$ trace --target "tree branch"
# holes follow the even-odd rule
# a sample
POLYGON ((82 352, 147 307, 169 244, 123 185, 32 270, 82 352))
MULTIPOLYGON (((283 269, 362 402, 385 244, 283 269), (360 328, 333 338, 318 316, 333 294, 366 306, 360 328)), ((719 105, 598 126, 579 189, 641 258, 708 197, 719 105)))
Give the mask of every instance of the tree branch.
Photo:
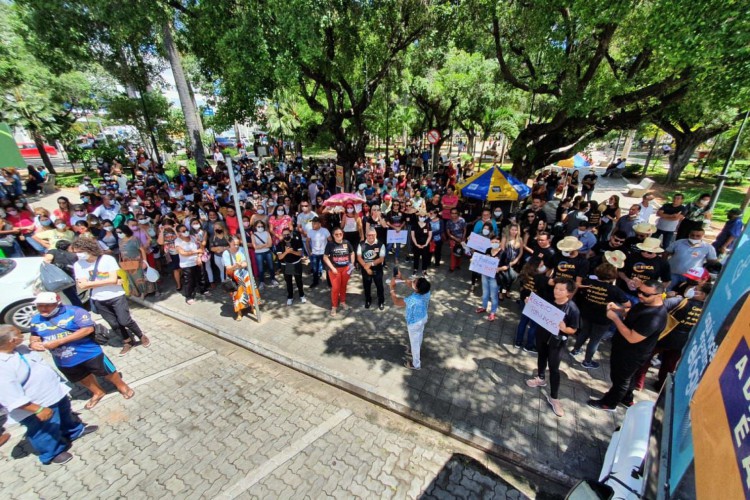
POLYGON ((578 90, 584 90, 594 76, 602 60, 606 55, 613 36, 618 26, 614 24, 607 24, 602 27, 602 31, 598 36, 598 43, 597 48, 585 72, 578 82, 578 90))

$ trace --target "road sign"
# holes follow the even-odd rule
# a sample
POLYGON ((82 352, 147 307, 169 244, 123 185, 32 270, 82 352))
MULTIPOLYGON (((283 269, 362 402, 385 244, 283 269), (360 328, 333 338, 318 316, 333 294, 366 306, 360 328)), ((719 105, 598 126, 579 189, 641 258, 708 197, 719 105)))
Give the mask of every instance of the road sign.
POLYGON ((436 129, 431 129, 427 134, 427 139, 429 143, 434 145, 435 144, 441 139, 441 135, 439 131, 436 129))
POLYGON ((203 112, 203 115, 207 117, 211 117, 215 116, 215 111, 211 108, 205 108, 203 112))

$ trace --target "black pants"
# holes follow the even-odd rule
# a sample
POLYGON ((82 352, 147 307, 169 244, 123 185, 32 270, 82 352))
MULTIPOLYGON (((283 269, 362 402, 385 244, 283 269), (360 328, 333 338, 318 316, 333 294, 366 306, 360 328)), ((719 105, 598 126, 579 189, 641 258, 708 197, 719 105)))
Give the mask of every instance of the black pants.
POLYGON ((127 299, 125 295, 107 300, 93 300, 95 311, 103 317, 113 330, 119 331, 121 336, 124 341, 131 341, 142 338, 143 334, 139 326, 131 316, 127 299))
POLYGON ((439 266, 441 264, 442 254, 442 250, 443 242, 444 241, 440 240, 438 241, 434 241, 435 245, 435 249, 433 253, 435 266, 439 266))
POLYGON ((412 266, 415 273, 416 272, 421 269, 422 272, 426 271, 430 261, 431 257, 429 245, 423 248, 418 248, 415 246, 413 246, 413 262, 412 266))
POLYGON ((618 403, 622 402, 628 404, 633 403, 633 392, 636 380, 636 375, 642 365, 650 359, 650 355, 647 357, 634 357, 630 352, 621 352, 613 351, 610 362, 610 378, 613 384, 609 391, 603 396, 601 400, 603 404, 612 407, 616 407, 618 403))
POLYGON ((382 305, 385 301, 384 296, 383 275, 382 267, 378 270, 374 270, 372 275, 367 274, 363 269, 362 275, 364 288, 365 300, 368 304, 372 303, 371 296, 371 291, 372 283, 375 283, 378 301, 378 305, 382 305))
POLYGON ((287 295, 287 299, 293 299, 293 277, 296 284, 300 298, 304 297, 302 274, 284 274, 284 278, 286 283, 287 295))
MULTIPOLYGON (((201 285, 203 280, 202 273, 203 271, 202 266, 196 265, 194 266, 182 268, 182 291, 186 300, 194 299, 196 291, 201 285)), ((201 292, 205 291, 205 287, 202 288, 201 292)))
POLYGON ((550 375, 549 379, 550 385, 550 397, 557 400, 560 383, 560 376, 559 367, 565 348, 566 342, 560 340, 560 337, 556 337, 540 327, 537 332, 536 343, 538 354, 537 366, 539 378, 544 379, 547 367, 549 367, 550 375))
POLYGON ((503 291, 509 292, 518 275, 513 268, 509 268, 508 270, 499 272, 497 276, 498 276, 498 284, 502 292, 503 291))

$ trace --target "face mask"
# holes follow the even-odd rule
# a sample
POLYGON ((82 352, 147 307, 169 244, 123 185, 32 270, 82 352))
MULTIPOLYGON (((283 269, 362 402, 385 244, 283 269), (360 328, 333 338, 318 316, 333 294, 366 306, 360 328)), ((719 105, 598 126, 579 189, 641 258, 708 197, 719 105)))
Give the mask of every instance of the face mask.
POLYGON ((127 226, 132 230, 130 231, 137 232, 139 231, 139 228, 136 226, 127 226))
POLYGON ((82 202, 84 203, 88 203, 90 200, 90 198, 86 197, 82 197, 82 202))
POLYGON ((153 228, 149 228, 147 232, 149 236, 155 236, 156 234, 155 230, 153 228))
POLYGON ((543 265, 538 268, 539 273, 545 273, 547 269, 546 266, 543 265))
POLYGON ((148 224, 149 220, 150 219, 138 219, 138 223, 143 225, 148 224))
POLYGON ((428 218, 424 216, 420 216, 419 219, 420 222, 425 222, 427 219, 428 218))
POLYGON ((19 209, 24 207, 24 203, 18 202, 16 202, 15 205, 19 209))
POLYGON ((59 230, 65 230, 67 226, 67 225, 63 223, 64 224, 56 224, 55 227, 59 230))
POLYGON ((52 221, 51 220, 48 220, 44 221, 40 221, 40 224, 43 226, 48 226, 52 225, 52 221))
POLYGON ((14 210, 8 210, 7 213, 7 215, 12 216, 16 216, 18 212, 14 210))
POLYGON ((121 231, 117 231, 116 234, 118 238, 124 238, 125 236, 125 234, 121 231))
POLYGON ((482 232, 482 234, 486 236, 490 234, 490 230, 488 229, 483 229, 482 232))
POLYGON ((60 307, 58 304, 53 310, 46 314, 44 314, 40 312, 40 315, 47 318, 52 317, 58 313, 60 309, 60 307))
POLYGON ((702 239, 691 239, 687 240, 692 244, 690 245, 696 245, 702 242, 702 239))
POLYGON ((346 211, 348 213, 353 213, 354 211, 354 209, 352 208, 347 208, 346 211))
POLYGON ((201 226, 197 224, 193 224, 192 226, 191 224, 192 229, 196 230, 200 230, 201 226))
POLYGON ((88 260, 89 256, 90 255, 86 252, 77 252, 76 255, 78 259, 79 260, 84 261, 88 260))
POLYGON ((265 210, 261 209, 258 209, 257 212, 259 215, 263 215, 265 214, 265 210))
POLYGON ((691 288, 686 291, 684 297, 688 299, 690 299, 694 298, 695 294, 695 288, 691 288))
POLYGON ((276 212, 278 216, 283 216, 285 212, 283 211, 285 210, 277 210, 276 212))
POLYGON ((283 239, 286 241, 290 241, 291 239, 291 235, 284 235, 283 239))
POLYGON ((562 255, 565 257, 569 257, 571 256, 571 252, 563 251, 562 250, 562 255))
POLYGON ((500 211, 496 211, 495 213, 494 211, 494 215, 496 218, 500 218, 503 214, 504 213, 500 211))
POLYGON ((106 231, 111 232, 113 230, 113 226, 105 226, 102 228, 106 231))
POLYGON ((261 233, 265 232, 265 230, 262 226, 258 226, 257 228, 256 226, 256 232, 261 233))
POLYGON ((491 247, 492 249, 496 249, 500 248, 500 243, 491 243, 491 247))

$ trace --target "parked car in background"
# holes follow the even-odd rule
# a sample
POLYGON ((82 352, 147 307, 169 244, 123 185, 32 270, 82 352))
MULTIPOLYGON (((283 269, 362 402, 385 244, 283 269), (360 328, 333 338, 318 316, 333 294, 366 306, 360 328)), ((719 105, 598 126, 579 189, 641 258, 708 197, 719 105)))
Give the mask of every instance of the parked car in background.
MULTIPOLYGON (((23 158, 40 158, 40 153, 35 143, 33 142, 23 142, 17 144, 23 158)), ((48 155, 53 156, 58 155, 58 150, 54 147, 48 144, 44 144, 44 148, 48 155)))
POLYGON ((216 141, 220 147, 225 148, 235 147, 236 146, 236 142, 229 138, 222 137, 220 136, 216 136, 216 141))
MULTIPOLYGON (((22 258, 10 258, 0 259, 0 302, 0 323, 13 325, 25 332, 29 331, 30 321, 37 311, 33 303, 38 292, 35 286, 39 276, 41 264, 44 260, 40 257, 24 257, 22 258)), ((88 297, 88 292, 79 295, 84 304, 88 297)), ((68 300, 62 292, 60 296, 65 304, 69 304, 68 300)))

